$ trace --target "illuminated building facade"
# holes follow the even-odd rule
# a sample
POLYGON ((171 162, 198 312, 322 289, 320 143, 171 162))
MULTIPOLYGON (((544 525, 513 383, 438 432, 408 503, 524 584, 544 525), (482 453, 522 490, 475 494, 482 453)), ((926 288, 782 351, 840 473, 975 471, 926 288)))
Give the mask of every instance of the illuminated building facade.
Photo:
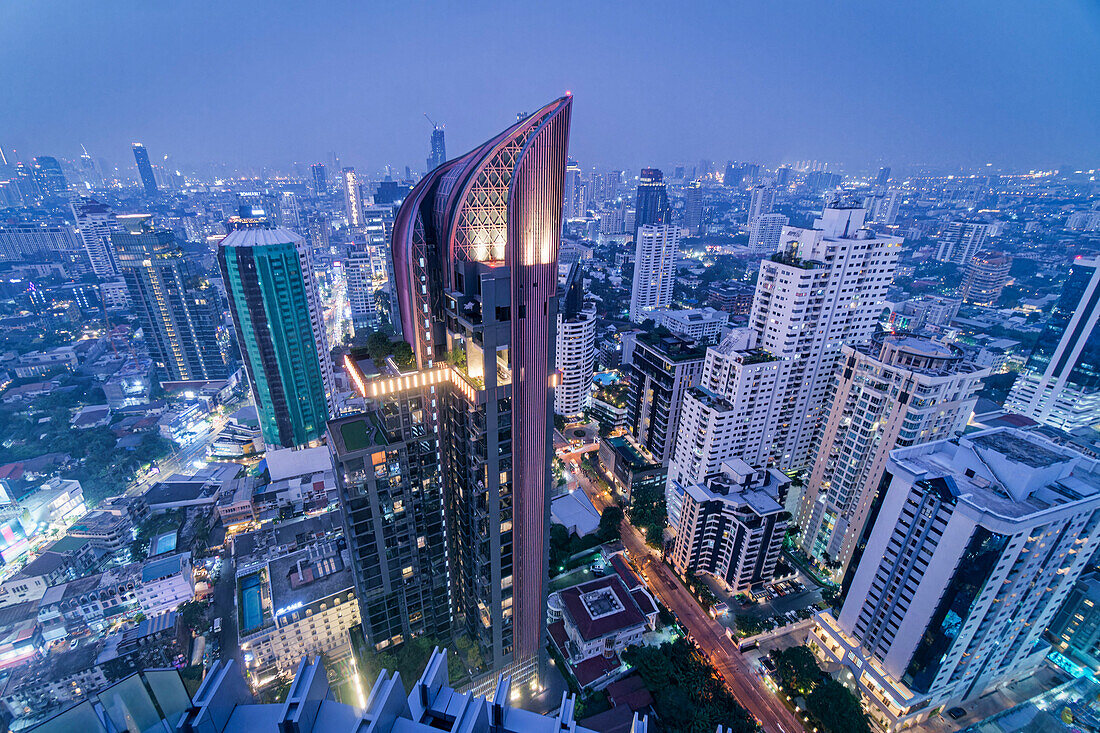
POLYGON ((189 275, 180 247, 171 231, 153 229, 150 215, 129 215, 116 217, 122 228, 111 234, 111 241, 132 302, 138 315, 150 356, 172 381, 225 379, 229 374, 217 340, 216 329, 221 316, 216 293, 210 285, 189 275))
POLYGON ((423 419, 426 429, 437 433, 441 452, 452 617, 456 628, 477 641, 492 674, 508 669, 515 680, 533 683, 542 664, 547 576, 548 500, 556 311, 557 263, 571 104, 569 96, 553 101, 470 152, 439 167, 419 182, 406 198, 394 223, 393 247, 395 288, 404 338, 414 349, 416 373, 394 379, 426 382, 443 369, 448 375, 428 387, 423 419))
POLYGON ((308 445, 323 436, 332 407, 334 388, 330 352, 305 240, 291 231, 261 224, 232 231, 219 245, 218 259, 252 394, 256 404, 262 436, 266 445, 290 448, 308 445))

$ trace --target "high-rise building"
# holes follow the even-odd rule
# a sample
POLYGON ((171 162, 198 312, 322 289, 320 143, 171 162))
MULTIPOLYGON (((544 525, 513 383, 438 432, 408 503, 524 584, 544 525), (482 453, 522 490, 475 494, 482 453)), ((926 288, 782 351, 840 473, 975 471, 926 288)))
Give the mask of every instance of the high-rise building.
POLYGON ((561 380, 555 390, 555 413, 568 417, 582 414, 590 406, 592 381, 595 366, 596 308, 594 303, 584 303, 583 273, 578 263, 574 262, 568 272, 559 305, 557 323, 556 366, 561 380))
POLYGON ((1100 463, 1031 432, 1000 428, 892 451, 884 472, 880 495, 845 578, 842 607, 837 618, 826 612, 817 615, 811 634, 811 647, 828 662, 846 667, 873 721, 880 730, 895 731, 921 722, 953 706, 967 704, 999 686, 1032 676, 1051 650, 1041 638, 1094 553, 1100 533, 1100 463))
POLYGON ((302 209, 299 196, 296 192, 285 191, 279 193, 276 211, 276 222, 278 226, 286 228, 302 236, 308 233, 308 229, 305 214, 302 209))
POLYGON ((736 329, 728 333, 717 346, 707 349, 697 387, 684 393, 674 437, 670 439, 666 499, 670 528, 678 528, 683 495, 688 486, 705 482, 706 477, 720 470, 721 463, 735 457, 755 466, 767 466, 781 432, 777 417, 782 410, 785 395, 781 389, 779 360, 756 346, 756 334, 750 329, 736 329))
POLYGON ((444 126, 433 124, 430 145, 430 154, 427 159, 427 172, 430 172, 441 165, 447 160, 446 154, 444 126))
POLYGON ((755 469, 740 459, 733 458, 721 464, 719 471, 686 488, 671 558, 672 567, 682 576, 706 573, 720 579, 734 592, 741 592, 771 581, 774 577, 789 517, 783 505, 791 479, 776 469, 755 469))
POLYGON ((585 198, 585 185, 583 181, 580 166, 576 161, 571 160, 567 162, 564 182, 563 205, 563 216, 568 219, 584 217, 586 213, 585 198))
POLYGON ((810 466, 814 439, 828 405, 834 365, 843 343, 856 344, 867 342, 874 332, 901 250, 902 238, 877 234, 863 225, 866 211, 860 208, 827 207, 812 229, 786 227, 778 256, 761 261, 750 325, 757 333, 757 347, 784 361, 786 404, 777 422, 787 426, 775 460, 782 469, 810 466))
POLYGON ((875 186, 882 187, 886 186, 890 178, 891 172, 891 168, 888 166, 882 166, 878 172, 875 181, 875 186))
POLYGON ((706 352, 690 340, 661 329, 653 332, 625 335, 623 347, 625 369, 629 379, 627 402, 627 425, 636 440, 664 465, 668 466, 681 416, 681 407, 686 390, 699 384, 706 352), (625 358, 629 348, 629 364, 625 358))
POLYGON ((121 226, 110 235, 119 270, 126 283, 133 307, 139 317, 146 345, 154 362, 167 373, 169 380, 178 381, 225 379, 229 373, 217 340, 217 328, 222 318, 216 290, 201 278, 188 271, 181 248, 171 231, 154 229, 149 215, 126 215, 115 218, 121 226))
POLYGON ((113 214, 107 206, 91 198, 82 198, 71 203, 77 229, 82 241, 94 274, 101 279, 109 279, 118 274, 118 264, 111 238, 112 231, 115 227, 113 214))
POLYGON ((986 251, 977 253, 970 261, 960 293, 964 301, 975 305, 992 306, 999 300, 1002 290, 1009 280, 1012 258, 1004 253, 986 251))
POLYGON ((562 200, 572 97, 565 96, 520 119, 517 123, 468 153, 442 165, 420 181, 403 201, 393 227, 394 276, 403 337, 413 348, 416 373, 383 383, 395 389, 412 379, 432 385, 425 408, 425 429, 436 433, 442 445, 451 609, 454 626, 476 640, 493 674, 509 669, 515 682, 534 682, 544 663, 545 605, 547 580, 548 488, 550 479, 552 395, 557 301, 557 254, 562 223, 562 200))
POLYGON ((770 214, 774 205, 775 195, 775 189, 765 186, 757 186, 752 189, 751 193, 746 222, 751 226, 758 218, 766 214, 770 214))
POLYGON ((235 229, 218 246, 218 260, 250 386, 258 414, 262 436, 266 445, 290 448, 309 445, 323 437, 329 415, 334 413, 334 383, 331 358, 306 240, 288 230, 264 225, 235 229))
POLYGON ((629 316, 636 323, 643 323, 654 310, 671 307, 681 231, 680 227, 663 224, 641 226, 636 230, 635 257, 629 316))
POLYGON ((380 325, 380 316, 375 295, 374 279, 375 269, 372 249, 355 247, 348 255, 345 261, 345 273, 347 281, 347 297, 351 312, 353 329, 356 335, 365 334, 378 329, 380 325))
POLYGON ((363 224, 363 204, 357 175, 353 167, 345 167, 342 171, 342 180, 348 226, 354 229, 360 228, 363 224))
POLYGON ((47 198, 66 198, 69 193, 69 186, 60 164, 56 158, 49 156, 34 157, 33 179, 42 197, 47 198))
POLYGON ((899 211, 902 195, 901 190, 893 189, 868 197, 864 205, 869 211, 869 222, 889 226, 894 226, 899 211))
POLYGON ((770 213, 758 216, 752 220, 749 238, 749 248, 753 255, 765 256, 777 252, 781 242, 783 230, 790 222, 786 215, 770 213))
POLYGON ((844 345, 836 370, 832 399, 813 469, 799 505, 797 523, 802 530, 801 549, 814 559, 836 569, 835 574, 842 578, 876 497, 891 449, 955 437, 965 428, 977 399, 977 393, 989 371, 967 361, 961 348, 908 334, 881 334, 865 345, 844 345))
POLYGON ((1039 422, 1068 431, 1100 422, 1100 337, 1095 328, 1100 309, 1100 259, 1087 259, 1078 257, 1071 267, 1060 297, 1022 370, 1015 381, 1005 404, 1006 409, 1025 415, 1039 422))
POLYGON ((1049 637, 1054 640, 1055 647, 1059 652, 1095 672, 1100 670, 1100 575, 1094 570, 1081 576, 1051 624, 1049 630, 1049 637))
POLYGON ((132 150, 138 170, 145 192, 148 197, 155 197, 158 193, 158 187, 147 150, 143 144, 136 142, 132 144, 132 150))
POLYGON ((989 232, 989 225, 981 222, 953 221, 945 229, 940 237, 935 259, 942 262, 950 262, 960 265, 966 265, 977 253, 983 249, 989 232))
POLYGON ((684 226, 692 236, 701 233, 703 217, 703 194, 701 182, 697 180, 690 183, 684 188, 684 226))
POLYGON ((312 179, 312 185, 314 193, 318 195, 325 193, 328 189, 327 169, 325 163, 315 163, 310 166, 310 170, 312 179))
POLYGON ((659 225, 670 224, 671 209, 662 170, 654 168, 642 168, 636 195, 634 230, 635 240, 638 235, 638 229, 645 225, 659 225))
POLYGON ((776 169, 774 180, 775 189, 783 189, 789 187, 791 182, 792 170, 789 166, 783 166, 776 169))
POLYGON ((438 433, 426 429, 426 416, 435 400, 428 385, 372 401, 364 413, 329 421, 328 446, 334 457, 341 506, 367 648, 380 652, 419 635, 443 640, 450 637, 450 614, 441 448, 438 433))

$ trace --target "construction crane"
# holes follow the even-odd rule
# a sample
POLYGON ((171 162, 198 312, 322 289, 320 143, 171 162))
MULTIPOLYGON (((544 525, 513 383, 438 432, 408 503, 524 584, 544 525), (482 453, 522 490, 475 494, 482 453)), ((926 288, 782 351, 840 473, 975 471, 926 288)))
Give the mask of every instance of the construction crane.
POLYGON ((433 127, 433 128, 438 130, 443 129, 443 126, 436 123, 429 117, 427 113, 424 113, 424 116, 429 122, 433 127))

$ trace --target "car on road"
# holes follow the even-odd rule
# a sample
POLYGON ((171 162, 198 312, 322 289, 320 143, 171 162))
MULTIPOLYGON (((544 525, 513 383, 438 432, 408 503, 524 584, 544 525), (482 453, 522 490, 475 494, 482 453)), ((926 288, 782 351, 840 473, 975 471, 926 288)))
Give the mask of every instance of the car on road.
POLYGON ((220 634, 222 629, 222 621, 221 617, 217 617, 214 621, 213 630, 215 634, 220 634))
POLYGON ((960 707, 953 707, 947 711, 947 715, 953 720, 957 720, 961 718, 966 715, 966 711, 960 707))

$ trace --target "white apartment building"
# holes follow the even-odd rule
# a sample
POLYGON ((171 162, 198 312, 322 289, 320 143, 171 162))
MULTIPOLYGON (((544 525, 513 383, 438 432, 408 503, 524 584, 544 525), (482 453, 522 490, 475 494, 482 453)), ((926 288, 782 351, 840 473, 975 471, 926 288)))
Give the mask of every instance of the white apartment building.
POLYGON ((791 479, 776 469, 756 470, 742 460, 735 458, 721 464, 719 473, 709 475, 704 482, 690 484, 686 487, 671 560, 674 568, 681 575, 707 573, 720 579, 736 593, 773 580, 789 516, 782 506, 791 479))
POLYGON ((1005 409, 1025 415, 1039 422, 1068 431, 1100 422, 1100 338, 1096 326, 1100 311, 1100 259, 1078 258, 1071 267, 1060 297, 1030 356, 1013 385, 1005 404, 1005 409))
POLYGON ((776 252, 781 242, 783 230, 789 223, 788 217, 781 214, 763 214, 752 220, 750 225, 749 248, 753 255, 765 256, 776 252))
POLYGON ((652 316, 657 326, 663 326, 673 332, 691 339, 704 343, 716 343, 728 321, 728 314, 710 307, 696 309, 661 309, 653 312, 652 316))
POLYGON ((700 386, 685 393, 666 485, 666 500, 670 527, 675 531, 679 524, 683 494, 687 486, 705 481, 706 476, 718 472, 722 463, 736 457, 754 466, 765 466, 772 453, 777 433, 775 422, 769 418, 780 412, 778 385, 781 363, 769 354, 755 347, 755 332, 746 328, 731 330, 720 344, 707 350, 700 386))
POLYGON ((595 364, 596 318, 596 307, 594 303, 586 303, 579 311, 570 313, 559 313, 556 338, 556 364, 561 380, 555 390, 554 410, 557 414, 565 416, 581 415, 591 405, 591 388, 595 364))
POLYGON ((746 222, 751 226, 758 218, 766 214, 770 214, 774 205, 775 195, 775 189, 764 186, 757 186, 752 189, 746 222))
POLYGON ((866 211, 861 208, 828 207, 812 229, 785 227, 782 249, 778 257, 762 260, 749 326, 757 332, 757 347, 784 361, 778 387, 784 394, 779 398, 783 407, 774 418, 783 431, 774 459, 780 469, 808 467, 813 459, 813 443, 828 406, 834 365, 842 345, 865 343, 873 335, 903 245, 900 237, 879 235, 864 226, 866 211))
POLYGON ((843 346, 835 377, 836 386, 810 478, 800 502, 796 522, 802 530, 801 547, 807 555, 834 566, 837 578, 843 577, 876 496, 892 449, 954 437, 966 427, 984 377, 991 373, 967 361, 961 348, 912 335, 886 334, 867 345, 843 346))
POLYGON ((111 232, 114 225, 115 217, 108 207, 93 199, 81 199, 70 203, 77 229, 94 274, 100 279, 109 279, 115 277, 118 273, 117 259, 111 239, 111 232))
POLYGON ((246 566, 237 572, 238 603, 241 607, 242 626, 239 631, 239 641, 246 665, 261 685, 274 675, 292 673, 305 654, 323 655, 336 661, 349 654, 351 649, 349 630, 360 623, 360 612, 347 550, 338 551, 334 543, 326 542, 284 556, 270 559, 260 566, 246 566))
POLYGON ((982 250, 989 235, 989 224, 979 222, 953 221, 945 229, 940 237, 935 259, 942 262, 951 262, 961 265, 965 265, 969 263, 975 254, 982 250))
POLYGON ((675 274, 675 266, 681 234, 679 226, 664 225, 642 225, 638 230, 635 252, 635 263, 629 313, 630 320, 639 324, 650 317, 654 310, 671 307, 675 274))
POLYGON ((152 616, 168 611, 174 610, 183 603, 191 600, 194 596, 194 582, 190 557, 190 553, 185 552, 167 557, 150 560, 143 567, 141 573, 141 583, 135 587, 136 600, 146 616, 152 616))
POLYGON ((372 254, 369 249, 356 249, 350 252, 345 262, 345 272, 347 283, 347 297, 351 312, 353 327, 356 333, 362 332, 367 333, 377 329, 381 323, 375 295, 374 281, 375 271, 372 254))
POLYGON ((852 562, 858 568, 845 579, 845 599, 838 617, 826 612, 816 616, 809 645, 827 662, 843 665, 850 671, 872 719, 882 730, 895 731, 923 721, 949 707, 963 705, 1000 686, 1031 676, 1050 650, 1041 638, 1093 554, 1100 534, 1100 463, 1030 432, 999 428, 963 437, 893 450, 886 469, 885 494, 864 547, 858 548, 852 562))

